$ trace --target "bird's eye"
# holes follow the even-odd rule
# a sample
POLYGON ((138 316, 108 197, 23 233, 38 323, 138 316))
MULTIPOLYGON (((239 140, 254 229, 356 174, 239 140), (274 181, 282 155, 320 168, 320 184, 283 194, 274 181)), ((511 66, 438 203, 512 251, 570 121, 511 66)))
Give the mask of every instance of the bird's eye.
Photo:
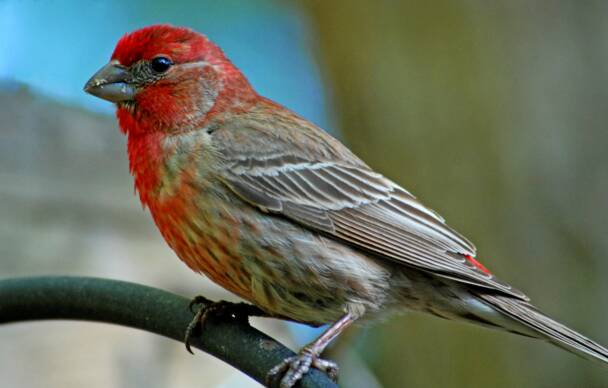
POLYGON ((173 63, 169 58, 160 56, 162 57, 156 57, 152 59, 151 63, 151 67, 154 72, 159 73, 163 73, 167 71, 173 64, 173 63))

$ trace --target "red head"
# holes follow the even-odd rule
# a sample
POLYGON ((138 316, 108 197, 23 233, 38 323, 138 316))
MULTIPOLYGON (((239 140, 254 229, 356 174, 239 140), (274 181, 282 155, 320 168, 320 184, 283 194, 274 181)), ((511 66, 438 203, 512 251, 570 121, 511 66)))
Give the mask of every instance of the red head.
POLYGON ((117 114, 122 131, 133 134, 163 131, 167 133, 185 131, 202 126, 213 112, 225 112, 235 105, 240 105, 254 99, 256 95, 240 71, 226 58, 221 49, 203 35, 189 29, 164 25, 153 25, 127 34, 120 39, 108 64, 92 77, 84 88, 87 92, 116 103, 118 107, 117 114))
POLYGON ((111 59, 117 61, 124 66, 129 67, 142 60, 149 61, 155 57, 161 55, 167 56, 176 64, 200 61, 206 61, 213 64, 220 65, 227 62, 222 50, 211 42, 205 36, 190 29, 168 25, 153 25, 134 31, 123 36, 118 42, 112 55, 111 59))

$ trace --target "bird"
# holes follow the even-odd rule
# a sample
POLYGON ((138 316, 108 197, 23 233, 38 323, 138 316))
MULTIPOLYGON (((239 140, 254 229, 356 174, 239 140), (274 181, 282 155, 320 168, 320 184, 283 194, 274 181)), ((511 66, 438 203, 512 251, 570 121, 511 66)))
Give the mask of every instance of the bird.
POLYGON ((608 364, 608 349, 540 312, 525 294, 498 278, 476 259, 476 246, 448 225, 443 218, 399 185, 371 168, 334 137, 304 118, 256 92, 243 74, 208 37, 189 28, 160 24, 141 28, 120 38, 108 62, 85 83, 84 92, 116 104, 116 119, 127 138, 128 162, 139 198, 148 210, 165 241, 188 267, 252 304, 264 314, 316 326, 330 325, 318 338, 270 370, 267 381, 285 388, 293 386, 312 368, 320 369, 336 380, 339 366, 320 357, 325 348, 354 322, 366 323, 391 313, 416 311, 541 339, 586 358, 608 364))

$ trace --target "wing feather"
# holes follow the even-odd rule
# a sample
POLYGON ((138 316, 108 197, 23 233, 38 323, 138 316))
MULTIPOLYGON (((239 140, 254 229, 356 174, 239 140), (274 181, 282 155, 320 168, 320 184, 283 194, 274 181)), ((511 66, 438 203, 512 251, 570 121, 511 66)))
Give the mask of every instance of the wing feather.
MULTIPOLYGON (((442 217, 426 207, 411 194, 383 176, 373 171, 357 159, 351 163, 347 160, 333 160, 311 157, 314 153, 289 154, 277 152, 266 154, 252 153, 248 156, 234 150, 227 152, 226 165, 220 177, 241 198, 265 211, 279 214, 373 254, 459 281, 497 290, 527 301, 524 294, 473 265, 464 256, 475 256, 475 247, 465 238, 448 226, 442 217)), ((322 155, 330 154, 324 151, 322 155)))

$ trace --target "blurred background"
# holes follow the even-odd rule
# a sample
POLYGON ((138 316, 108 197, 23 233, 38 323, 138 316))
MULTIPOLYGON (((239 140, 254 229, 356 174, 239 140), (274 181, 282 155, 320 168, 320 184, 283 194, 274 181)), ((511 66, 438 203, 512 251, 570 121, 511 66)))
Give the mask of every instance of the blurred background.
MULTIPOLYGON (((0 0, 0 277, 58 274, 89 275, 136 281, 189 296, 201 293, 213 299, 235 299, 188 269, 169 250, 136 199, 126 159, 125 140, 116 126, 111 105, 82 93, 82 85, 108 58, 121 34, 149 24, 165 22, 192 27, 218 43, 261 93, 283 104, 338 136, 371 166, 409 189, 477 244, 480 260, 500 277, 524 290, 548 313, 604 344, 608 344, 608 238, 608 130, 608 1, 495 2, 475 1, 402 2, 390 1, 180 1, 120 1, 0 0)), ((341 384, 346 387, 599 387, 608 385, 608 370, 541 342, 411 313, 365 328, 353 328, 331 348, 328 355, 341 363, 341 384)), ((5 387, 254 387, 255 382, 206 354, 188 355, 181 344, 146 333, 109 325, 71 322, 40 322, 0 327, 0 376, 5 387)), ((295 349, 316 334, 303 326, 259 319, 254 325, 295 349)))

